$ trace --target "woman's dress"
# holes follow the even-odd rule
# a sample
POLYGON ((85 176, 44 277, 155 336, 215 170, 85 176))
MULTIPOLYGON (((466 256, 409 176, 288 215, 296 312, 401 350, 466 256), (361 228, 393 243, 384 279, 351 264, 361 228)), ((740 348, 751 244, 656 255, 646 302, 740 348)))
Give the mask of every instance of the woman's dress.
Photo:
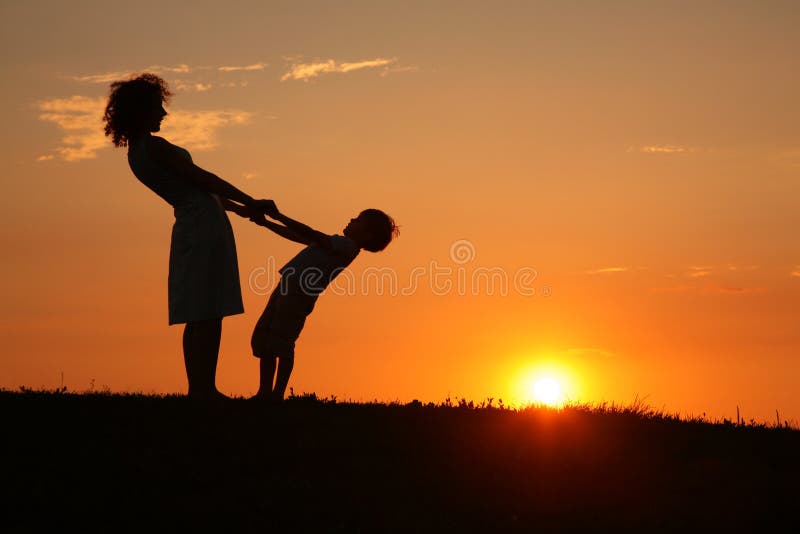
MULTIPOLYGON (((128 154, 129 164, 135 176, 146 186, 174 207, 175 221, 172 231, 169 261, 168 294, 169 325, 213 319, 243 313, 243 308, 234 235, 226 213, 217 195, 201 190, 187 179, 176 176, 174 172, 156 163, 148 152, 149 138, 130 144, 128 154)), ((187 159, 191 160, 190 152, 180 148, 187 159)))

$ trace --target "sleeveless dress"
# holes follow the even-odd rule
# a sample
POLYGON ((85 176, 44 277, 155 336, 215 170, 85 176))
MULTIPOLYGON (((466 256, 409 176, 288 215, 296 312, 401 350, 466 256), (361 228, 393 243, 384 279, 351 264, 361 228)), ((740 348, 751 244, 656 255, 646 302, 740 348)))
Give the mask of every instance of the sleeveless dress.
MULTIPOLYGON (((235 243, 231 225, 218 196, 199 189, 187 180, 176 177, 174 172, 156 163, 149 154, 146 139, 129 144, 128 159, 131 170, 140 181, 174 208, 175 221, 172 231, 169 261, 168 294, 169 325, 212 319, 243 313, 243 308, 235 243)), ((190 152, 180 148, 187 159, 191 161, 190 152)))

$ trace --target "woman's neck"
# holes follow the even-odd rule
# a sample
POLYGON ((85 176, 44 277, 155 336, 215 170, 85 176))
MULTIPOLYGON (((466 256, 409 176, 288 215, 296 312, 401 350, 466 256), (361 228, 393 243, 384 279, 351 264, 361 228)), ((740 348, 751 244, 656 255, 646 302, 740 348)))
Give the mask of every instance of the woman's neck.
POLYGON ((150 132, 145 131, 141 132, 132 133, 128 138, 129 143, 135 144, 146 140, 151 137, 150 132))

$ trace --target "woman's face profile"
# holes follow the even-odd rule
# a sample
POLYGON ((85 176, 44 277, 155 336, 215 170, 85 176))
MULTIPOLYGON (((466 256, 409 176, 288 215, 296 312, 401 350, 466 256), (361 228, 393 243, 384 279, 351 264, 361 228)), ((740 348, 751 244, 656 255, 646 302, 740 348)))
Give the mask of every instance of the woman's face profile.
POLYGON ((160 98, 151 103, 146 109, 143 119, 143 125, 147 130, 149 132, 158 132, 163 118, 168 114, 164 108, 160 98))

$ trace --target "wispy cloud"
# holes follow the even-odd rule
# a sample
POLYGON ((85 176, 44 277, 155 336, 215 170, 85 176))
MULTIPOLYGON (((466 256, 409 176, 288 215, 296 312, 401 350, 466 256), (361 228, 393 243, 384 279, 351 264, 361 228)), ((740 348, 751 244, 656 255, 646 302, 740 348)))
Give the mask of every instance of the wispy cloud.
POLYGON ((223 66, 217 67, 217 70, 224 72, 247 71, 257 71, 264 70, 268 64, 262 63, 256 63, 251 65, 239 66, 223 66))
POLYGON ((72 76, 71 79, 81 82, 92 83, 102 83, 104 84, 123 79, 125 79, 138 72, 149 72, 157 74, 164 73, 177 73, 184 74, 192 72, 193 69, 188 65, 181 64, 173 67, 157 65, 152 65, 141 69, 129 71, 115 71, 79 76, 72 76))
POLYGON ((163 132, 164 136, 174 143, 192 150, 212 150, 218 146, 217 133, 220 128, 233 125, 241 125, 246 123, 251 119, 252 113, 239 110, 223 110, 183 111, 179 110, 170 113, 164 123, 163 132))
POLYGON ((308 63, 296 63, 292 64, 289 70, 281 77, 281 81, 294 80, 306 80, 317 77, 321 74, 332 73, 346 73, 358 70, 382 67, 390 65, 396 62, 396 59, 377 58, 355 62, 338 62, 332 59, 325 61, 319 61, 308 63))
MULTIPOLYGON (((102 116, 106 102, 104 97, 73 96, 66 98, 58 98, 42 101, 37 104, 40 119, 55 124, 64 132, 60 145, 54 149, 54 153, 40 155, 36 160, 42 162, 53 160, 57 156, 62 160, 71 162, 96 158, 98 151, 113 146, 103 132, 102 116)), ((232 109, 233 110, 211 110, 195 111, 177 110, 170 113, 164 123, 164 135, 177 144, 192 150, 210 150, 218 147, 217 132, 221 127, 244 124, 250 120, 251 114, 245 111, 232 109)))
POLYGON ((259 174, 252 172, 244 172, 243 174, 242 172, 242 177, 246 180, 251 180, 259 176, 257 175, 259 174))
POLYGON ((658 293, 682 293, 702 295, 742 295, 765 292, 765 288, 759 287, 730 286, 728 285, 705 285, 701 286, 691 285, 673 285, 675 286, 657 287, 651 288, 651 291, 658 293))
MULTIPOLYGON (((124 80, 138 73, 147 72, 158 74, 188 74, 200 71, 215 71, 225 73, 262 71, 268 66, 265 62, 246 65, 201 66, 193 67, 186 64, 181 64, 173 66, 153 65, 138 69, 128 70, 118 70, 86 75, 74 76, 69 77, 75 81, 87 83, 106 84, 119 80, 124 80)), ((187 90, 202 91, 212 86, 207 83, 178 81, 176 87, 180 90, 187 90)))
POLYGON ((208 91, 212 89, 213 85, 209 83, 205 83, 207 84, 197 82, 193 83, 189 83, 181 81, 177 81, 175 85, 176 89, 180 91, 187 91, 204 92, 208 91))
POLYGON ((601 274, 614 273, 625 272, 629 270, 629 267, 607 267, 603 268, 585 271, 585 274, 601 274))
POLYGON ((668 154, 687 153, 696 151, 696 148, 674 145, 644 145, 646 146, 632 147, 627 151, 631 152, 635 151, 649 154, 668 154))
POLYGON ((746 294, 763 292, 766 289, 758 287, 725 286, 711 286, 704 288, 705 293, 718 294, 746 294))
POLYGON ((741 265, 729 264, 725 267, 729 271, 751 271, 756 270, 760 267, 757 265, 741 265))
POLYGON ((690 266, 685 274, 687 276, 691 278, 699 278, 719 274, 724 275, 725 272, 732 273, 740 273, 757 270, 759 266, 755 265, 746 265, 729 264, 721 266, 701 265, 690 266))
POLYGON ((420 68, 416 65, 399 65, 393 64, 385 67, 380 73, 381 77, 385 77, 391 74, 401 73, 408 72, 418 72, 420 68))
MULTIPOLYGON (((41 102, 37 105, 40 112, 39 118, 44 121, 54 123, 67 134, 61 139, 61 144, 55 151, 63 159, 67 161, 76 161, 95 158, 97 151, 107 146, 108 142, 103 133, 102 116, 105 104, 105 97, 93 98, 82 96, 73 96, 68 98, 57 98, 41 102)), ((37 161, 46 161, 53 158, 51 154, 38 157, 37 161)))
POLYGON ((796 277, 800 278, 800 266, 796 266, 792 272, 790 274, 791 277, 796 277))

